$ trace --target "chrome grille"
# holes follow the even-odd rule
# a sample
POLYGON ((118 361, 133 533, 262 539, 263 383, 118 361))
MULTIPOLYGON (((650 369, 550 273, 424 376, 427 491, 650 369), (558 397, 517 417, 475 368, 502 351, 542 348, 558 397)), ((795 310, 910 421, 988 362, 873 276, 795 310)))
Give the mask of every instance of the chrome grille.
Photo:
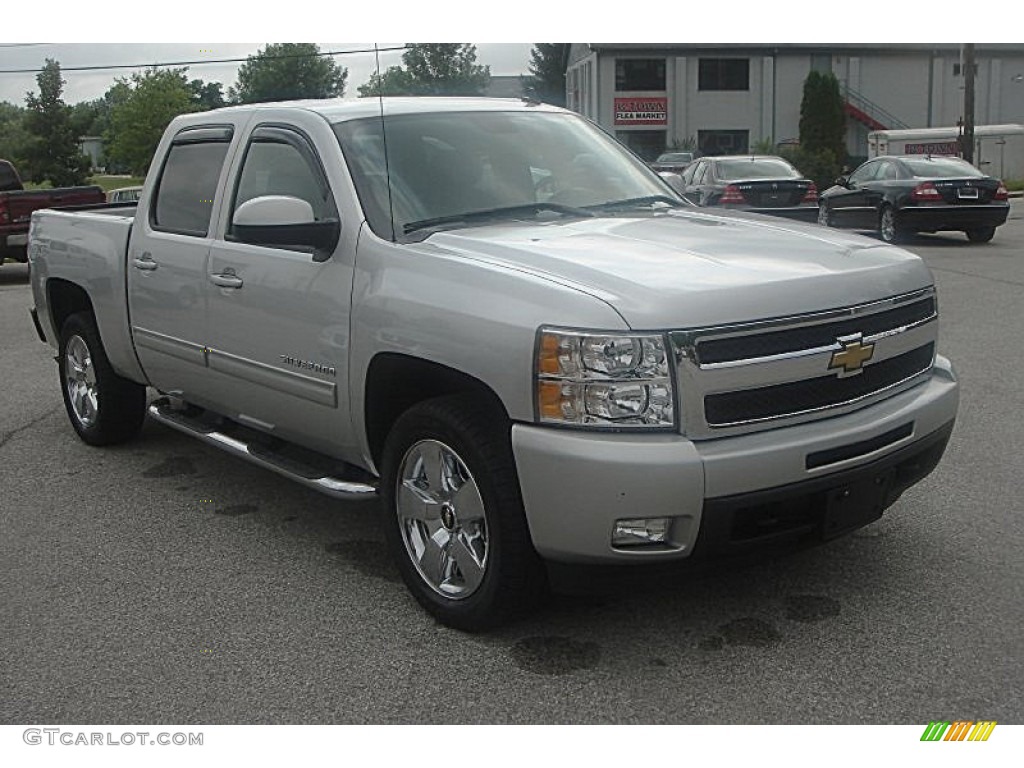
POLYGON ((684 431, 693 438, 716 437, 802 422, 847 412, 892 395, 914 384, 932 368, 937 340, 937 318, 934 288, 881 301, 815 314, 742 325, 673 332, 684 431), (872 354, 859 370, 850 371, 834 368, 833 357, 853 337, 873 347, 872 354))

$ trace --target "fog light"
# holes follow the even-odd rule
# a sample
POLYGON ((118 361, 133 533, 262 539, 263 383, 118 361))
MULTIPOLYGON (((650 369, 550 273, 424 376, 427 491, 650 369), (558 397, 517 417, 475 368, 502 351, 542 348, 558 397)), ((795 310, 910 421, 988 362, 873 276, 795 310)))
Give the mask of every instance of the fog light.
POLYGON ((638 519, 624 519, 616 521, 613 531, 611 543, 613 547, 625 547, 667 543, 669 530, 672 518, 642 518, 638 519))

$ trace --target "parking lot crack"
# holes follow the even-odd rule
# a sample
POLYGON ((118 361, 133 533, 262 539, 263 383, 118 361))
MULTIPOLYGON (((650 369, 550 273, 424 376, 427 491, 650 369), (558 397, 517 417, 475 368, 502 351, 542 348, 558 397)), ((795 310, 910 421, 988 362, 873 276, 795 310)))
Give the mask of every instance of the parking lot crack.
POLYGON ((63 409, 63 406, 56 406, 38 416, 26 423, 11 430, 0 432, 0 448, 2 448, 12 439, 18 435, 30 429, 39 423, 63 409))
POLYGON ((1024 282, 988 276, 966 271, 934 266, 929 264, 931 270, 937 272, 945 272, 972 277, 1002 284, 1015 286, 1024 287, 1024 282))

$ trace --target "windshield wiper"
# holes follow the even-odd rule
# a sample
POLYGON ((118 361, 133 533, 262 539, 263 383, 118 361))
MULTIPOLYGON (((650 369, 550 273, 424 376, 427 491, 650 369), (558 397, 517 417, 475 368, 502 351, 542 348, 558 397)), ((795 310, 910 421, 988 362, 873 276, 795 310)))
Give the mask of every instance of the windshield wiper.
POLYGON ((663 203, 671 207, 686 207, 685 203, 675 198, 665 195, 654 195, 649 196, 612 201, 596 205, 587 206, 587 210, 607 210, 624 209, 644 207, 650 207, 658 203, 663 203))
POLYGON ((580 217, 595 217, 592 211, 567 205, 547 202, 537 202, 521 205, 479 210, 425 219, 406 223, 403 227, 403 233, 408 234, 418 230, 450 224, 466 223, 491 219, 513 218, 525 214, 534 214, 545 211, 580 217))

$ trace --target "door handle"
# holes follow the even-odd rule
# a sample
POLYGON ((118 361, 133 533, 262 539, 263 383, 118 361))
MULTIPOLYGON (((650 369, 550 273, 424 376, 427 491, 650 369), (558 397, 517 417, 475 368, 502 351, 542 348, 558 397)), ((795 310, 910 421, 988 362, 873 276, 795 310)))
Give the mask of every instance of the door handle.
POLYGON ((219 287, 236 289, 241 288, 243 284, 243 280, 236 275, 234 271, 230 269, 226 269, 223 273, 213 274, 209 276, 211 282, 219 287))
POLYGON ((148 252, 144 252, 139 258, 135 258, 133 261, 134 266, 138 269, 146 271, 156 270, 158 267, 158 263, 153 260, 151 254, 148 252))

